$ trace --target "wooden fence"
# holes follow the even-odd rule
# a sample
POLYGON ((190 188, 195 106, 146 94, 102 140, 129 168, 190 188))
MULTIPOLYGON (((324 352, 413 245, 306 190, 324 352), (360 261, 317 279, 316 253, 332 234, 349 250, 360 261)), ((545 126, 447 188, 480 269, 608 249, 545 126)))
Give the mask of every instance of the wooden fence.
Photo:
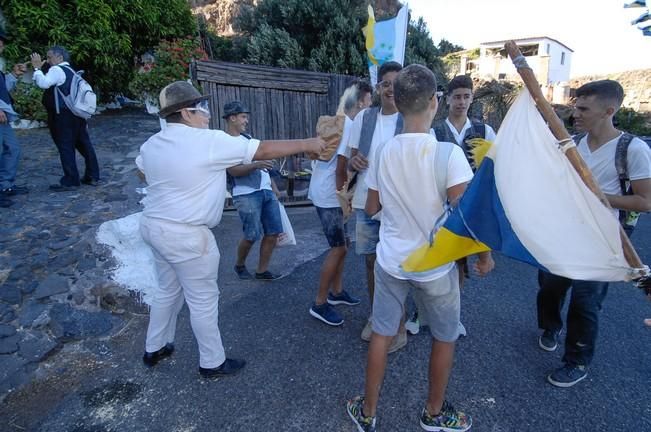
MULTIPOLYGON (((333 115, 336 111, 339 99, 344 90, 355 78, 350 76, 312 72, 255 65, 248 65, 214 61, 199 61, 192 65, 192 75, 200 84, 205 94, 211 94, 210 102, 212 114, 211 128, 225 129, 225 122, 222 118, 224 104, 233 100, 239 100, 251 110, 248 132, 256 139, 291 139, 313 137, 315 133, 317 120, 322 115, 333 115)), ((285 190, 285 201, 301 201, 305 199, 309 177, 300 175, 308 165, 304 158, 298 157, 279 161, 279 167, 285 181, 278 185, 285 190)))

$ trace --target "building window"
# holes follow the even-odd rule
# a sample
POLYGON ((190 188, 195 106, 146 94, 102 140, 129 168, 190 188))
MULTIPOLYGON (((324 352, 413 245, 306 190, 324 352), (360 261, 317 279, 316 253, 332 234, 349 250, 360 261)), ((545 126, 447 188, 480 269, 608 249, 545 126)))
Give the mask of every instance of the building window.
POLYGON ((548 42, 546 45, 546 54, 549 55, 550 53, 550 45, 548 42))
POLYGON ((562 52, 561 55, 560 64, 563 65, 565 64, 565 52, 562 52))
POLYGON ((499 75, 498 73, 498 78, 499 80, 503 80, 506 79, 506 74, 504 73, 500 73, 499 75))

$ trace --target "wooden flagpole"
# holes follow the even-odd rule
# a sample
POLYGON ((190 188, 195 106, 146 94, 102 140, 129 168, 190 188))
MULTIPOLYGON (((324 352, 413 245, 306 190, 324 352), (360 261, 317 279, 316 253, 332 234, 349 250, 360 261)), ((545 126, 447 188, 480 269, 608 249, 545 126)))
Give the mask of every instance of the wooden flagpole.
MULTIPOLYGON (((561 120, 557 115, 550 104, 543 95, 538 82, 532 70, 526 63, 518 47, 514 41, 510 41, 505 44, 505 48, 538 108, 542 116, 547 123, 552 133, 559 142, 565 142, 572 139, 561 120)), ((564 153, 585 184, 599 199, 606 207, 611 208, 610 204, 584 161, 575 147, 571 147, 564 153)), ((644 265, 625 232, 620 225, 620 233, 625 259, 632 268, 643 269, 644 265)), ((641 269, 639 277, 647 276, 641 269)))

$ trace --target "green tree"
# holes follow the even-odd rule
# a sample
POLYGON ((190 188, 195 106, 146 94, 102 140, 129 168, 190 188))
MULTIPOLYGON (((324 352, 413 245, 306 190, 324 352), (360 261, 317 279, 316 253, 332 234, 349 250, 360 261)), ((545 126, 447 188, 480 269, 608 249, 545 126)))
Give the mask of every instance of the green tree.
POLYGON ((66 47, 71 53, 73 66, 86 71, 86 77, 105 100, 110 94, 124 91, 134 72, 134 57, 156 45, 162 39, 169 39, 196 34, 196 25, 187 0, 168 0, 164 2, 156 0, 41 0, 37 2, 30 0, 0 0, 0 6, 6 18, 8 34, 12 41, 4 53, 10 62, 26 62, 33 51, 44 54, 48 47, 56 44, 66 47))

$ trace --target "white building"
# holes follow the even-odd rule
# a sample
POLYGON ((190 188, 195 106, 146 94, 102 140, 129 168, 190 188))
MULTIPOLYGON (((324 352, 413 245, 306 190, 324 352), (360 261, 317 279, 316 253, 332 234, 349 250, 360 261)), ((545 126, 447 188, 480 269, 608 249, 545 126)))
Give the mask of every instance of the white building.
MULTIPOLYGON (((573 50, 562 43, 549 37, 533 37, 513 40, 519 47, 536 76, 542 86, 555 86, 561 83, 567 83, 570 78, 571 59, 573 50)), ((517 72, 512 62, 508 57, 504 49, 504 45, 508 40, 481 43, 479 59, 473 61, 475 68, 472 72, 480 76, 491 77, 495 79, 509 79, 517 76, 517 72)))

